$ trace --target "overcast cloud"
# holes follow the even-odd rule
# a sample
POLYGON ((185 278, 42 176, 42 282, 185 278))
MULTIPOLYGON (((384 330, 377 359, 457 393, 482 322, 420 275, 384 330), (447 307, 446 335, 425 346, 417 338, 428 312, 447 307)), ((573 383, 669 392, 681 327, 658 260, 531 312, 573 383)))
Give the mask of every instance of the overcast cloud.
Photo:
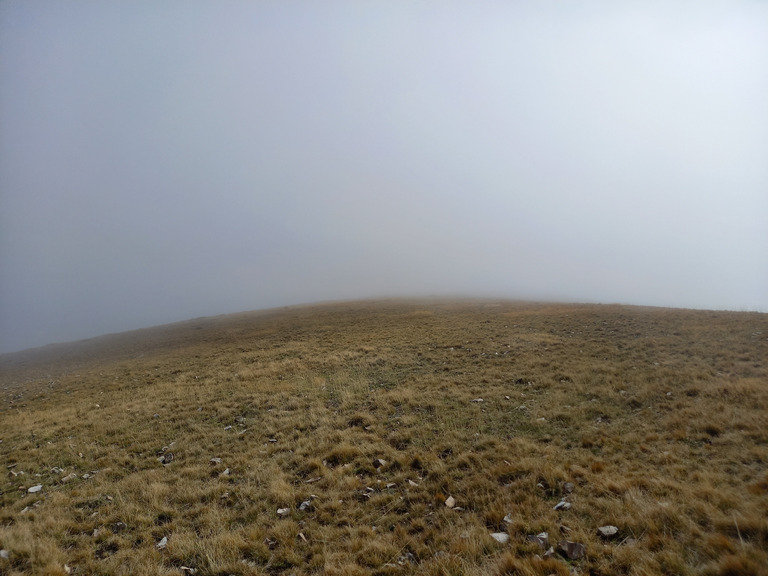
POLYGON ((512 2, 88 1, 0 1, 0 352, 201 316, 315 301, 391 295, 475 295, 768 311, 768 4, 760 1, 684 2, 512 2))

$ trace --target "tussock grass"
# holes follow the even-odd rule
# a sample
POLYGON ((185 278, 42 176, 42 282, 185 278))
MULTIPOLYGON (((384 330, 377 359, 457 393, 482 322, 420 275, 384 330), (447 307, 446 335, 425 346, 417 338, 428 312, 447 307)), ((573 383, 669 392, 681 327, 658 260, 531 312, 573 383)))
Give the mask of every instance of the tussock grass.
POLYGON ((768 573, 768 317, 763 314, 671 310, 633 307, 482 302, 381 301, 292 308, 194 321, 0 357, 0 450, 3 466, 0 507, 0 574, 138 574, 260 574, 614 574, 747 575, 768 573), (552 545, 564 538, 586 544, 584 559, 547 558, 526 536, 548 531, 552 545), (620 528, 615 539, 602 540, 596 530, 607 523, 620 528), (508 532, 511 542, 499 545, 489 533, 508 532), (573 504, 569 511, 552 510, 564 496, 573 504), (165 466, 157 458, 174 455, 165 466), (26 492, 41 483, 41 493, 26 492))

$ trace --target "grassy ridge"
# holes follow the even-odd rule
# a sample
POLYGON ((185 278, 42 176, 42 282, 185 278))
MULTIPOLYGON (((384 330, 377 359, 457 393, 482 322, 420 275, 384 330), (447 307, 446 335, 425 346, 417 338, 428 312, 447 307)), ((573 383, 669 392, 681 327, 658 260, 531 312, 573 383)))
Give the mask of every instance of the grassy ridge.
POLYGON ((671 310, 629 307, 477 302, 409 302, 385 301, 304 307, 199 320, 82 343, 1 357, 0 450, 5 474, 0 485, 0 545, 9 555, 0 559, 0 574, 175 574, 350 574, 766 574, 768 555, 768 316, 763 314, 671 310), (564 538, 587 546, 583 559, 549 558, 527 536, 546 531, 553 546, 564 538), (620 528, 615 539, 601 539, 596 528, 609 524, 620 528), (552 510, 563 497, 570 499, 570 511, 552 510), (506 532, 511 541, 501 545, 489 535, 506 532))

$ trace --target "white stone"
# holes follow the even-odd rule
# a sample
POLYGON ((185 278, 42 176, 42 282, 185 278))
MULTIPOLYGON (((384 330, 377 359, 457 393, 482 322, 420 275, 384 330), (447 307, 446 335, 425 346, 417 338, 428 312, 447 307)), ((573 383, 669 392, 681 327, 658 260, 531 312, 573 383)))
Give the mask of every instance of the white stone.
POLYGON ((505 544, 509 542, 510 538, 509 534, 500 532, 501 533, 492 533, 491 536, 492 538, 501 544, 505 544))
POLYGON ((166 548, 167 547, 168 539, 167 537, 163 537, 156 545, 157 550, 162 550, 166 548))
POLYGON ((453 508, 455 505, 455 499, 451 496, 449 496, 445 501, 445 506, 449 508, 453 508))
POLYGON ((42 485, 31 486, 27 491, 28 491, 28 493, 36 493, 41 491, 42 489, 42 485))

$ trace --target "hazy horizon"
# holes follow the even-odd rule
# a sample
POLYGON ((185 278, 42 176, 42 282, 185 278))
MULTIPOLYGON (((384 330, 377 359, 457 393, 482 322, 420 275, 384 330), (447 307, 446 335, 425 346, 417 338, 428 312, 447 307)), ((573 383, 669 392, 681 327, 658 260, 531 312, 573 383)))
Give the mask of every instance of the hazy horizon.
POLYGON ((595 302, 706 309, 768 311, 768 4, 755 1, 653 2, 546 4, 535 2, 330 2, 72 1, 0 1, 0 353, 200 317, 331 300, 452 295, 573 302, 595 302))

